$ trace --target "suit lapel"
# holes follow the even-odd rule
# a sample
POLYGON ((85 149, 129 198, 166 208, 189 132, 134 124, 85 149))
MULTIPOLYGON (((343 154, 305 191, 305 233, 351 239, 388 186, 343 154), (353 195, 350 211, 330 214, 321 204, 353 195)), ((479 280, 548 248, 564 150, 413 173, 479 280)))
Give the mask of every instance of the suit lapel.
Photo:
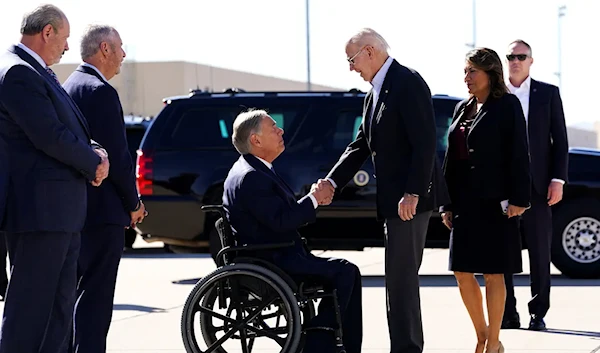
POLYGON ((77 106, 59 83, 54 80, 46 70, 45 68, 41 66, 39 62, 26 52, 17 46, 13 46, 13 52, 16 54, 22 59, 31 65, 41 76, 46 78, 65 99, 73 110, 77 118, 82 126, 84 131, 89 139, 91 139, 91 135, 86 121, 83 115, 77 106))
POLYGON ((277 175, 274 171, 270 169, 261 161, 256 157, 250 154, 248 154, 243 156, 248 163, 257 170, 261 171, 265 174, 277 184, 283 196, 290 201, 296 202, 295 196, 292 189, 285 182, 282 178, 277 175))
POLYGON ((473 123, 472 124, 467 134, 467 142, 470 137, 473 131, 477 126, 478 124, 486 114, 490 103, 494 98, 491 97, 490 96, 482 106, 479 111, 475 114, 473 123))
POLYGON ((536 131, 535 126, 537 122, 537 119, 533 118, 538 107, 540 103, 539 83, 531 78, 529 97, 529 105, 527 121, 528 136, 532 131, 536 131), (534 127, 532 128, 532 124, 534 127))
POLYGON ((371 138, 371 133, 370 118, 371 110, 373 109, 372 105, 373 95, 373 90, 371 89, 367 94, 365 97, 365 102, 363 108, 363 130, 366 134, 367 142, 370 146, 371 138))

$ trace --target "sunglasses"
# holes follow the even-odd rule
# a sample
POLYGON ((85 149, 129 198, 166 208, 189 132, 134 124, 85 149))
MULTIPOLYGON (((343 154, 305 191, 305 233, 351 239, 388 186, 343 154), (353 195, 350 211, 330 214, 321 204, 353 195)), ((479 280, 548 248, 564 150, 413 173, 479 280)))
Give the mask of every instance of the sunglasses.
POLYGON ((506 57, 508 60, 509 61, 513 61, 515 58, 519 60, 519 61, 523 61, 527 59, 530 56, 526 54, 508 54, 510 55, 506 55, 506 57))

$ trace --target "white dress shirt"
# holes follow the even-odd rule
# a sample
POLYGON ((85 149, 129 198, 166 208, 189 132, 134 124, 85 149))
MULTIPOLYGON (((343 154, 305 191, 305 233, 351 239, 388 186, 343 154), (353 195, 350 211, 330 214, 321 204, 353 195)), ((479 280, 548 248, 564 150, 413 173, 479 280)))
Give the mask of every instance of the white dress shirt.
MULTIPOLYGON (((261 158, 257 156, 254 156, 263 163, 268 168, 273 171, 273 169, 272 164, 261 158)), ((318 207, 318 203, 315 197, 311 194, 307 195, 309 196, 312 202, 315 209, 318 207)))
POLYGON ((529 75, 524 82, 518 87, 513 86, 509 79, 507 85, 511 93, 517 97, 521 103, 522 109, 525 117, 526 123, 528 123, 529 103, 530 94, 531 78, 529 75))
POLYGON ((34 58, 43 68, 47 68, 48 67, 47 65, 41 57, 41 56, 26 46, 22 43, 18 43, 17 46, 22 49, 34 58))
MULTIPOLYGON (((527 129, 528 126, 529 102, 530 98, 531 78, 529 75, 524 82, 518 87, 513 86, 509 79, 507 85, 511 93, 515 95, 519 100, 521 104, 525 118, 527 129)), ((558 182, 564 185, 565 181, 561 179, 554 178, 550 181, 558 182)))
POLYGON ((394 59, 390 55, 388 58, 374 77, 371 82, 373 87, 372 91, 373 97, 371 109, 371 114, 370 119, 372 119, 374 115, 378 100, 380 95, 381 89, 388 71, 394 59))

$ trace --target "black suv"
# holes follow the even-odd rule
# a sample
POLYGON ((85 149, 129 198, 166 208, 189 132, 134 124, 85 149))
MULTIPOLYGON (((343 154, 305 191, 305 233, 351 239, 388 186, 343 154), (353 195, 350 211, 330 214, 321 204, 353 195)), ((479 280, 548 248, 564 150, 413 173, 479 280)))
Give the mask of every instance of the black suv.
MULTIPOLYGON (((124 119, 128 146, 133 161, 136 161, 137 155, 137 151, 148 126, 150 125, 152 118, 148 117, 140 117, 126 116, 124 119)), ((125 242, 124 244, 125 248, 131 248, 137 237, 137 233, 134 229, 128 228, 125 232, 125 242)))
MULTIPOLYGON (((162 241, 174 251, 209 251, 214 255, 219 246, 213 220, 199 210, 203 204, 221 204, 222 184, 229 169, 239 156, 231 142, 232 123, 238 113, 250 107, 266 108, 270 114, 285 131, 286 151, 273 163, 276 169, 295 191, 298 197, 306 194, 314 181, 325 176, 355 135, 362 118, 362 104, 365 93, 355 90, 347 92, 245 92, 231 88, 223 93, 192 92, 189 96, 173 97, 164 100, 164 108, 151 124, 142 140, 137 162, 138 187, 146 206, 151 214, 137 229, 146 241, 162 241)), ((567 275, 575 277, 600 276, 600 154, 592 151, 571 150, 570 182, 565 189, 565 198, 555 210, 555 248, 553 258, 555 265, 567 275)), ((376 189, 371 162, 366 162, 350 183, 344 188, 338 191, 331 206, 319 208, 318 221, 299 230, 312 249, 361 250, 365 247, 383 247, 383 227, 376 221, 375 196, 376 189)), ((446 146, 446 136, 455 106, 460 98, 434 94, 433 98, 438 136, 438 156, 442 161, 446 146)), ((431 218, 426 247, 448 247, 449 231, 442 225, 438 213, 431 218)))

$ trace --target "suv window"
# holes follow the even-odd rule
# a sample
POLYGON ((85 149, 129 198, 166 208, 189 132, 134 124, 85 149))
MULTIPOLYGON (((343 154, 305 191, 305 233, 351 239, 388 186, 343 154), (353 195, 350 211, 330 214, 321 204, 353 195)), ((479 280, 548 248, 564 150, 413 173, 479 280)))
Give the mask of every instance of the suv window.
POLYGON ((354 110, 343 110, 338 112, 336 125, 332 143, 333 150, 344 150, 350 142, 351 142, 356 138, 360 124, 362 123, 362 114, 354 110))
MULTIPOLYGON (((161 147, 172 149, 186 149, 219 148, 227 149, 232 148, 231 140, 233 123, 238 114, 244 109, 239 106, 221 106, 197 107, 186 105, 175 110, 171 115, 167 129, 168 133, 164 134, 161 139, 161 147)), ((296 118, 299 112, 293 106, 279 109, 275 108, 269 110, 269 114, 277 123, 279 127, 286 129, 290 129, 296 118)))
POLYGON ((458 103, 454 100, 448 99, 433 99, 434 109, 436 117, 437 149, 438 153, 445 153, 447 146, 447 137, 449 126, 451 125, 455 106, 458 103))

